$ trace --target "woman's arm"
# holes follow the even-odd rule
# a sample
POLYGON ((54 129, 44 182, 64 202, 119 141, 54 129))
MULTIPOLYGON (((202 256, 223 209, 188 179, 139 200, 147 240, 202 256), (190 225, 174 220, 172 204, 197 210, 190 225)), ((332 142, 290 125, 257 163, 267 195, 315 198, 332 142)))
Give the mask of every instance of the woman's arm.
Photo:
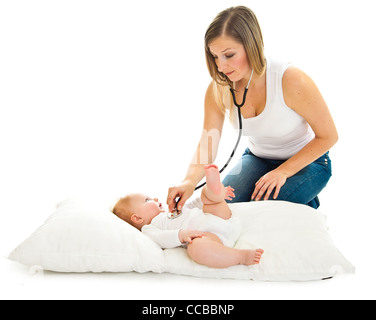
POLYGON ((218 107, 213 92, 213 83, 211 83, 208 88, 205 97, 205 109, 203 129, 200 140, 189 167, 184 181, 189 181, 196 186, 200 180, 204 177, 204 165, 212 164, 216 158, 217 153, 222 131, 225 116, 218 107))
POLYGON ((316 137, 299 152, 276 169, 263 176, 256 184, 255 190, 252 196, 252 199, 260 200, 265 193, 264 199, 267 200, 275 188, 274 198, 277 198, 280 189, 285 183, 287 178, 292 176, 324 154, 338 141, 338 134, 334 122, 327 106, 319 90, 311 78, 303 72, 297 68, 293 67, 286 70, 282 80, 283 92, 286 105, 303 117, 310 125, 316 137))
POLYGON ((213 89, 213 82, 208 87, 205 97, 205 110, 203 130, 198 146, 195 152, 184 179, 180 185, 170 188, 168 192, 167 202, 170 212, 173 211, 176 205, 175 198, 180 197, 178 208, 183 206, 185 203, 193 193, 196 186, 201 179, 205 176, 204 169, 204 165, 214 162, 217 152, 222 131, 225 116, 219 108, 215 100, 213 89))

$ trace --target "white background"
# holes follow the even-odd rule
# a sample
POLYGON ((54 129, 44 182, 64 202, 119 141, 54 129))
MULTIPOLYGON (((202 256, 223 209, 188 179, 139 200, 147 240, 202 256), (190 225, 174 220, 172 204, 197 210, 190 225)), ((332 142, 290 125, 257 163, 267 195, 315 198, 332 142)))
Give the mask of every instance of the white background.
MULTIPOLYGON (((279 298, 320 299, 375 298, 375 227, 374 156, 375 63, 373 0, 345 1, 330 0, 302 1, 293 0, 203 1, 144 0, 136 1, 0 1, 0 218, 0 299, 28 298, 195 299, 250 299, 279 298), (324 282, 292 283, 261 283, 242 281, 203 279, 165 274, 56 274, 30 275, 28 268, 4 259, 9 252, 41 225, 52 212, 58 202, 75 195, 90 194, 100 197, 118 197, 130 191, 141 191, 166 201, 167 188, 182 181, 201 133, 204 95, 210 79, 206 67, 203 46, 204 32, 217 13, 230 6, 242 4, 250 7, 256 14, 263 31, 266 54, 281 59, 290 60, 312 77, 320 89, 330 108, 339 132, 340 140, 331 151, 333 176, 320 198, 322 204, 320 211, 327 215, 331 234, 338 248, 357 268, 357 275, 340 277, 324 282)), ((226 125, 217 161, 219 165, 225 162, 236 139, 236 134, 226 125)), ((237 158, 244 149, 243 144, 237 154, 237 158)))

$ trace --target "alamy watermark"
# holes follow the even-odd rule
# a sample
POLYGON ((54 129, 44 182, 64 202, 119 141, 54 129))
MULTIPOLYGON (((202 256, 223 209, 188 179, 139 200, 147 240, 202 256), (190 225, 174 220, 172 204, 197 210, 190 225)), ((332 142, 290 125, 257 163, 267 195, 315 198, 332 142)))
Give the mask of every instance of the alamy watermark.
MULTIPOLYGON (((191 164, 196 165, 203 165, 210 164, 214 163, 216 158, 219 145, 221 137, 220 131, 216 129, 207 130, 205 128, 202 133, 199 145, 192 159, 191 164)), ((228 175, 237 175, 241 173, 242 163, 238 162, 235 167, 234 165, 231 171, 227 172, 228 175)), ((221 170, 223 164, 216 163, 221 170)))

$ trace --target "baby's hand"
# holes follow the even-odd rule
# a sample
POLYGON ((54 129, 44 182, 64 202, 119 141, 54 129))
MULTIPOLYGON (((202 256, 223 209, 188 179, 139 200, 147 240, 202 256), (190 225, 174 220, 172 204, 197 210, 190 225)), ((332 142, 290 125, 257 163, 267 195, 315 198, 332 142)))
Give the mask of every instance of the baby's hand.
POLYGON ((205 233, 200 231, 189 230, 185 230, 181 229, 179 232, 179 239, 181 243, 192 243, 193 239, 198 238, 202 238, 200 237, 205 236, 205 233))
POLYGON ((225 187, 225 199, 228 200, 233 200, 231 199, 235 197, 234 191, 233 193, 234 189, 230 186, 226 186, 228 187, 225 187))

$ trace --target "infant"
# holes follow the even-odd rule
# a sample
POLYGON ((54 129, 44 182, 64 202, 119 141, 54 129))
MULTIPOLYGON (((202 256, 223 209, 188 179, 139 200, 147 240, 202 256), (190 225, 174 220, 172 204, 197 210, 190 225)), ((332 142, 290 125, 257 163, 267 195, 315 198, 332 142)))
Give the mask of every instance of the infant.
POLYGON ((192 209, 183 208, 182 212, 174 219, 170 219, 166 211, 160 202, 142 194, 131 194, 119 200, 113 208, 113 213, 147 235, 163 248, 172 248, 186 245, 188 254, 197 263, 215 268, 224 268, 236 265, 251 265, 258 264, 264 251, 260 249, 254 250, 233 248, 240 234, 240 221, 232 216, 231 210, 225 200, 235 196, 231 187, 225 188, 221 182, 218 167, 214 165, 205 165, 206 184, 201 193, 201 198, 203 205, 202 211, 196 208, 192 209))

